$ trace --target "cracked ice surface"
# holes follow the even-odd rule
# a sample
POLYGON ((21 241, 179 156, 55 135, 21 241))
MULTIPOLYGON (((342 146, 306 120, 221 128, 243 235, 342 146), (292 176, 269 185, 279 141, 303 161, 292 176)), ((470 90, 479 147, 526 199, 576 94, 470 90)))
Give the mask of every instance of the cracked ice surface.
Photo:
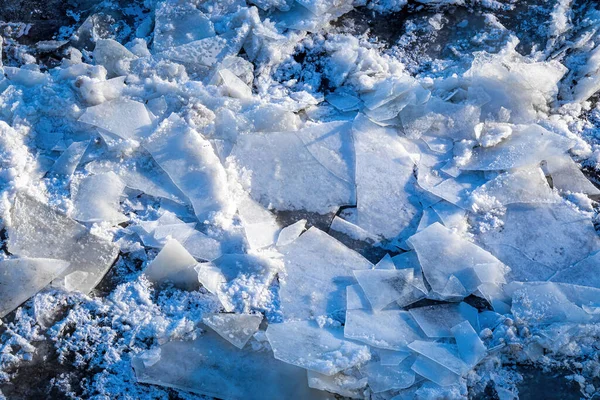
MULTIPOLYGON (((600 337, 599 139, 600 11, 592 1, 304 0, 70 1, 68 10, 48 0, 46 25, 67 17, 77 22, 49 36, 37 21, 2 21, 0 102, 0 389, 7 398, 61 396, 73 398, 160 398, 208 396, 225 399, 315 399, 339 396, 358 399, 515 398, 522 367, 564 368, 586 398, 600 395, 594 383, 600 337)), ((1 19, 34 18, 41 10, 16 10, 9 4, 1 19)))

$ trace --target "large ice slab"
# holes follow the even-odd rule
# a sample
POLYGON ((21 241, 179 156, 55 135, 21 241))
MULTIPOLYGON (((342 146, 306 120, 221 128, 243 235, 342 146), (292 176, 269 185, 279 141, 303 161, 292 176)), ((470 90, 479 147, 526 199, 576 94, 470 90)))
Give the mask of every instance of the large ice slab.
POLYGON ((190 199, 196 215, 201 222, 212 219, 219 215, 225 218, 230 218, 235 208, 229 196, 226 172, 211 145, 201 134, 194 130, 180 117, 176 114, 172 114, 169 118, 163 121, 155 132, 144 142, 144 146, 182 192, 190 199))
POLYGON ((399 310, 385 310, 374 312, 374 311, 354 309, 346 311, 346 320, 344 328, 344 336, 350 339, 357 340, 368 344, 374 347, 396 351, 405 350, 407 344, 422 337, 418 327, 408 312, 399 310))
POLYGON ((395 130, 380 127, 363 116, 359 116, 353 123, 353 132, 356 155, 357 218, 356 225, 373 234, 380 235, 388 239, 392 239, 398 236, 407 237, 415 231, 420 215, 418 204, 413 190, 416 183, 413 173, 414 161, 403 145, 395 130))
POLYGON ((87 108, 78 121, 97 127, 125 139, 134 139, 138 140, 148 136, 151 132, 152 126, 152 121, 148 112, 144 104, 132 100, 121 99, 103 103, 99 105, 87 108))
POLYGON ((53 281, 53 285, 64 287, 64 277, 77 271, 82 278, 71 288, 87 294, 97 285, 116 259, 118 254, 118 248, 113 244, 105 239, 89 233, 84 226, 57 212, 48 206, 39 202, 24 194, 20 193, 16 197, 11 213, 11 223, 8 227, 8 237, 7 246, 10 253, 21 256, 37 258, 50 258, 68 261, 70 265, 59 277, 53 281))
POLYGON ((363 363, 369 360, 371 356, 367 346, 345 340, 341 329, 333 328, 319 328, 314 322, 306 321, 293 321, 275 324, 270 324, 266 331, 266 335, 273 350, 276 359, 326 375, 332 375, 344 370, 363 363))
POLYGON ((478 316, 477 310, 466 303, 462 302, 460 303, 452 303, 433 305, 409 309, 410 313, 419 326, 427 336, 432 338, 447 337, 453 337, 452 328, 464 321, 468 321, 473 326, 475 330, 479 331, 478 316))
POLYGON ((544 160, 557 156, 561 156, 574 146, 574 141, 551 132, 538 125, 520 125, 516 127, 515 131, 509 138, 495 146, 491 147, 481 147, 474 149, 473 154, 467 165, 461 168, 467 170, 507 170, 537 164, 544 160))
POLYGON ((586 215, 579 212, 567 204, 540 204, 536 205, 514 204, 508 206, 503 221, 503 226, 479 234, 478 238, 482 245, 499 259, 511 266, 510 278, 514 280, 533 281, 549 279, 557 271, 563 269, 585 258, 594 251, 600 250, 600 240, 594 229, 591 219, 586 215))
POLYGON ((442 297, 464 297, 475 291, 481 283, 505 283, 504 275, 511 270, 491 254, 478 246, 460 237, 436 222, 408 239, 408 243, 415 249, 424 274, 433 291, 442 297))
POLYGON ((360 255, 318 229, 313 227, 290 244, 281 248, 280 252, 284 255, 285 271, 284 275, 280 277, 280 298, 282 311, 285 318, 307 318, 322 315, 332 315, 342 313, 346 307, 346 286, 356 283, 352 271, 372 268, 372 264, 360 255))
POLYGON ((336 176, 314 157, 301 140, 294 132, 274 132, 265 134, 259 133, 248 134, 240 136, 237 143, 232 152, 229 160, 234 163, 240 169, 244 169, 251 177, 250 183, 245 180, 241 181, 254 198, 262 204, 280 210, 304 210, 325 214, 337 210, 338 206, 355 204, 355 192, 353 183, 336 176))
POLYGON ((222 337, 241 350, 258 329, 263 319, 262 314, 228 314, 220 313, 218 314, 204 314, 202 318, 202 322, 213 330, 222 337))
POLYGON ((120 212, 120 198, 125 187, 125 185, 115 173, 111 172, 102 174, 86 176, 77 186, 76 190, 72 190, 73 201, 74 205, 73 218, 82 222, 104 222, 115 224, 127 221, 129 218, 120 212))
POLYGON ((150 281, 156 283, 162 283, 168 281, 172 283, 177 287, 192 290, 198 287, 198 277, 194 268, 197 262, 176 239, 169 239, 156 257, 149 263, 144 272, 150 281))
POLYGON ((69 262, 60 260, 41 258, 30 258, 25 257, 14 259, 8 259, 0 261, 0 288, 0 319, 12 311, 29 298, 41 290, 57 277, 69 266, 69 262))
POLYGON ((319 392, 308 388, 305 370, 276 360, 270 352, 260 351, 256 352, 249 349, 240 350, 213 333, 206 333, 194 341, 175 341, 164 344, 157 350, 151 350, 137 355, 131 360, 138 382, 165 386, 227 400, 241 400, 252 399, 256 400, 290 398, 321 398, 319 392))

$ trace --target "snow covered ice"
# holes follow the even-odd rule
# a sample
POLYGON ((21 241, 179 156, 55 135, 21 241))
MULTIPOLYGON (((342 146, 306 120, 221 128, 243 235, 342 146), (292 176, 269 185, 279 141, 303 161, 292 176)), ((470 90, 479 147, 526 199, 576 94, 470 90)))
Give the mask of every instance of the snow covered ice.
POLYGON ((0 19, 0 398, 249 399, 416 399, 517 398, 534 392, 541 398, 592 398, 600 396, 597 380, 600 337, 600 7, 592 0, 416 0, 115 0, 33 1, 4 3, 0 19), (530 377, 532 370, 561 386, 554 392, 530 377))

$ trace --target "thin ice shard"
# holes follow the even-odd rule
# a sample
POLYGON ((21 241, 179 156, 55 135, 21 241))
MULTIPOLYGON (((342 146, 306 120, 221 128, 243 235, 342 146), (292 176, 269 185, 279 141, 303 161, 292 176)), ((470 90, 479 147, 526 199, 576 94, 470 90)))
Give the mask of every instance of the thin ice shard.
POLYGON ((379 393, 395 389, 404 389, 412 386, 415 382, 415 374, 411 367, 413 363, 413 359, 407 359, 398 365, 392 366, 386 366, 376 361, 371 361, 359 370, 367 376, 369 386, 374 393, 379 393))
POLYGON ((270 352, 255 352, 250 349, 240 350, 213 333, 206 333, 194 341, 172 341, 161 346, 157 354, 151 354, 152 350, 134 357, 132 363, 138 382, 165 386, 209 396, 230 400, 256 400, 292 398, 321 398, 319 392, 309 389, 306 380, 306 370, 276 360, 270 352))
POLYGON ((345 291, 347 286, 356 283, 352 271, 372 268, 372 264, 357 253, 351 250, 319 229, 312 227, 293 242, 280 250, 284 256, 285 272, 280 278, 280 288, 279 292, 283 314, 285 318, 308 318, 312 316, 342 314, 346 307, 345 291))
POLYGON ((68 261, 70 265, 59 277, 53 281, 53 285, 64 287, 64 277, 76 271, 87 273, 86 278, 77 284, 76 290, 87 294, 97 285, 116 259, 118 254, 118 248, 113 244, 105 239, 89 233, 86 228, 66 216, 58 213, 48 206, 37 201, 24 194, 20 193, 16 198, 11 211, 11 224, 8 228, 8 251, 15 255, 39 258, 50 258, 68 261))
POLYGON ((440 364, 439 364, 424 356, 418 356, 411 368, 418 374, 441 386, 449 386, 458 383, 460 378, 460 375, 454 373, 440 364))
POLYGON ((573 160, 567 154, 559 157, 553 157, 546 160, 546 168, 552 179, 553 186, 560 190, 596 196, 600 195, 600 190, 592 184, 573 160))
POLYGON ((98 175, 91 175, 83 179, 78 185, 74 195, 74 211, 73 215, 74 219, 83 222, 105 222, 116 224, 127 221, 128 217, 119 212, 120 204, 120 198, 126 185, 121 181, 117 175, 112 172, 98 175))
POLYGON ((263 319, 262 314, 221 314, 204 314, 202 320, 203 323, 212 329, 222 337, 241 350, 258 329, 263 319))
POLYGON ((414 272, 412 269, 390 270, 376 269, 374 270, 362 270, 354 271, 354 274, 370 303, 374 311, 381 310, 390 304, 399 300, 405 301, 409 298, 414 298, 413 302, 424 296, 412 284, 414 277, 414 272))
POLYGON ((0 297, 0 319, 12 311, 29 298, 41 290, 62 273, 69 266, 69 262, 61 260, 41 258, 30 258, 25 257, 14 259, 8 259, 0 261, 0 297))
POLYGON ((147 267, 144 272, 150 281, 156 283, 162 283, 166 281, 170 281, 177 287, 191 290, 198 287, 198 283, 197 274, 194 269, 197 263, 196 261, 176 239, 170 239, 154 259, 147 267))
POLYGON ((70 178, 79 164, 81 159, 89 145, 89 142, 74 142, 66 149, 56 161, 50 170, 52 173, 70 178))
POLYGON ((346 322, 344 328, 344 336, 350 339, 357 340, 368 344, 374 347, 396 351, 405 350, 408 343, 421 338, 421 334, 418 327, 408 312, 399 310, 385 310, 376 312, 355 309, 346 311, 346 322))
POLYGON ((456 374, 461 375, 467 372, 470 368, 465 362, 460 359, 457 346, 452 344, 423 341, 415 341, 407 345, 410 349, 439 364, 456 374))
POLYGON ((335 175, 327 169, 313 156, 294 132, 275 132, 264 134, 260 133, 248 134, 240 136, 229 158, 238 168, 251 172, 252 179, 245 187, 254 199, 265 205, 269 205, 278 210, 304 210, 325 214, 337 210, 338 206, 354 204, 355 200, 355 192, 353 183, 344 180, 335 175))
POLYGON ((238 214, 245 232, 248 243, 251 249, 255 250, 270 246, 274 244, 281 229, 274 215, 267 210, 248 196, 244 194, 238 206, 238 214))
POLYGON ((226 173, 214 151, 211 144, 176 114, 172 114, 169 118, 163 121, 155 132, 144 142, 144 146, 160 166, 170 177, 180 190, 190 199, 196 215, 201 222, 214 218, 216 214, 222 213, 225 218, 231 217, 234 207, 229 196, 226 173))
POLYGON ((413 189, 416 183, 413 173, 414 161, 404 147, 397 134, 393 129, 386 129, 376 125, 363 116, 359 116, 354 122, 353 132, 356 155, 356 172, 357 200, 358 215, 356 225, 373 234, 382 236, 390 240, 400 235, 406 237, 415 231, 418 222, 419 210, 413 189))
POLYGON ((415 249, 427 280, 433 290, 442 297, 452 297, 459 296, 464 297, 475 291, 481 283, 505 283, 504 276, 510 269, 491 254, 474 244, 466 240, 439 224, 435 223, 408 239, 408 243, 415 249))
POLYGON ((343 339, 342 329, 330 328, 319 328, 315 323, 308 321, 294 321, 275 324, 270 324, 266 332, 267 337, 272 348, 276 359, 329 376, 362 363, 370 359, 370 353, 367 346, 343 339))
POLYGON ((281 230, 278 236, 276 244, 278 247, 287 245, 291 243, 299 237, 306 228, 307 220, 303 219, 298 221, 293 224, 286 227, 281 230))
POLYGON ((350 285, 346 287, 346 296, 347 300, 346 309, 348 310, 363 309, 367 310, 371 308, 370 304, 362 289, 357 283, 356 285, 350 285))
POLYGON ((99 105, 87 108, 78 121, 103 129, 124 139, 134 139, 139 140, 146 137, 151 133, 152 125, 152 121, 144 104, 136 101, 122 99, 103 103, 99 105))
POLYGON ((468 321, 464 321, 454 326, 451 330, 457 343, 460 358, 471 368, 480 362, 486 354, 487 349, 471 325, 468 321))
POLYGON ((410 309, 409 312, 417 323, 427 336, 432 338, 445 337, 453 337, 452 328, 463 321, 468 321, 478 331, 478 317, 477 310, 466 303, 455 303, 441 304, 410 309))

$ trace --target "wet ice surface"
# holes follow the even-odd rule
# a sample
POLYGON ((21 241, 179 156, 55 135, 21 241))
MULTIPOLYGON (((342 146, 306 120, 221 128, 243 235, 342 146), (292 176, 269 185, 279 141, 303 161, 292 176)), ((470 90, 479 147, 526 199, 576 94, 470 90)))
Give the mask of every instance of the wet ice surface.
POLYGON ((582 0, 505 1, 261 0, 127 2, 80 1, 68 12, 48 1, 57 29, 53 35, 39 29, 41 4, 24 5, 21 21, 14 6, 0 10, 0 33, 4 38, 0 107, 0 216, 2 247, 0 262, 0 388, 7 398, 199 398, 203 396, 227 399, 334 398, 395 399, 530 398, 535 384, 530 368, 560 375, 563 385, 544 397, 592 397, 597 394, 600 301, 598 210, 600 163, 600 111, 596 105, 600 74, 600 11, 595 3, 582 0))

